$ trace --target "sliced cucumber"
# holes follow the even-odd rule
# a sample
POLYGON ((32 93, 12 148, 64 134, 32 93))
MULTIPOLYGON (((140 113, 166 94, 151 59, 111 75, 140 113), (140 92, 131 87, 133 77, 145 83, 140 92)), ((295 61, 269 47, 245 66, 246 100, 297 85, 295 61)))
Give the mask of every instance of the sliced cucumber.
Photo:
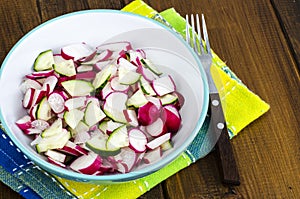
POLYGON ((97 105, 96 102, 92 101, 90 101, 87 106, 85 110, 84 120, 86 124, 90 127, 94 125, 106 117, 105 113, 101 110, 100 106, 97 105))
POLYGON ((76 127, 83 118, 84 116, 84 112, 77 109, 73 109, 69 111, 66 111, 64 114, 64 119, 67 124, 73 129, 77 128, 76 127))
POLYGON ((40 139, 40 142, 36 144, 36 149, 38 153, 44 152, 50 149, 58 149, 63 147, 68 141, 71 137, 70 131, 64 130, 62 132, 49 137, 44 138, 40 139))
POLYGON ((110 156, 114 156, 120 153, 121 149, 119 148, 107 148, 107 139, 104 139, 103 136, 94 136, 94 137, 86 142, 86 147, 93 151, 101 156, 105 157, 110 156))
POLYGON ((118 68, 119 74, 118 72, 119 76, 119 83, 122 84, 127 85, 131 85, 135 83, 139 80, 142 75, 141 74, 134 71, 129 70, 126 68, 121 66, 118 68))
POLYGON ((147 68, 148 68, 154 73, 157 75, 161 75, 163 73, 148 59, 141 59, 142 64, 147 68))
POLYGON ((53 67, 56 72, 60 74, 66 76, 70 76, 68 77, 76 75, 76 71, 74 61, 70 59, 71 60, 66 60, 57 64, 54 64, 53 67))
POLYGON ((50 127, 46 129, 41 133, 41 137, 46 138, 44 137, 49 137, 57 134, 61 132, 62 132, 62 121, 59 117, 58 119, 54 121, 50 127))
POLYGON ((162 105, 172 104, 176 102, 178 100, 178 96, 176 95, 171 94, 167 94, 159 98, 161 101, 162 105))
POLYGON ((148 101, 145 96, 142 90, 140 89, 136 91, 127 101, 126 105, 129 106, 134 106, 136 108, 140 107, 146 104, 148 101))
POLYGON ((52 118, 53 115, 52 114, 51 107, 47 99, 47 97, 44 97, 40 102, 38 106, 36 114, 38 120, 39 119, 44 120, 46 121, 52 118))
POLYGON ((61 83, 65 90, 72 96, 85 96, 90 94, 94 89, 93 85, 89 82, 84 80, 69 80, 61 83))
POLYGON ((123 112, 126 108, 126 102, 128 97, 127 94, 120 92, 114 92, 108 95, 104 104, 104 108, 103 109, 106 115, 110 118, 116 122, 125 123, 127 123, 127 121, 123 112))
POLYGON ((129 140, 128 133, 126 125, 124 125, 120 127, 116 129, 115 129, 109 137, 106 143, 106 147, 112 150, 116 150, 121 148, 124 147, 129 146, 129 140))
POLYGON ((99 88, 102 89, 108 81, 112 75, 113 73, 113 67, 115 66, 111 65, 108 65, 108 66, 96 74, 96 76, 92 83, 95 89, 99 88))
POLYGON ((146 78, 142 77, 141 76, 140 81, 139 83, 140 87, 145 94, 151 96, 155 96, 156 94, 152 87, 150 83, 146 80, 144 79, 146 78))
POLYGON ((53 54, 52 50, 47 50, 45 51, 40 53, 35 60, 34 65, 33 67, 35 71, 39 71, 48 70, 53 68, 54 60, 53 54))

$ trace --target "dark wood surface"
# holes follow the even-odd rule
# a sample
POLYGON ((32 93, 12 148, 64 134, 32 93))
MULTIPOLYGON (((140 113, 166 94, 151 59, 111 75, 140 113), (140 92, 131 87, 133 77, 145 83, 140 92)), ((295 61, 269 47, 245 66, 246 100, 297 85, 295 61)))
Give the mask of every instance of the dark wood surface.
MULTIPOLYGON (((300 106, 299 102, 300 92, 299 70, 300 50, 300 2, 296 0, 249 0, 245 1, 233 0, 160 0, 154 1, 146 0, 148 4, 158 11, 173 7, 182 15, 189 13, 205 13, 212 47, 215 51, 230 67, 251 90, 269 103, 271 107, 270 111, 244 129, 238 136, 231 140, 241 179, 241 185, 236 187, 226 187, 221 182, 214 152, 161 183, 141 197, 145 199, 156 198, 166 198, 170 199, 183 198, 300 198, 300 132, 299 128, 300 118, 300 106)), ((2 0, 0 4, 0 57, 1 63, 11 47, 25 34, 34 27, 51 18, 74 11, 87 9, 102 8, 120 9, 131 1, 128 0, 17 0, 2 0)), ((14 192, 4 184, 0 184, 0 197, 4 199, 9 198, 22 198, 14 192)))

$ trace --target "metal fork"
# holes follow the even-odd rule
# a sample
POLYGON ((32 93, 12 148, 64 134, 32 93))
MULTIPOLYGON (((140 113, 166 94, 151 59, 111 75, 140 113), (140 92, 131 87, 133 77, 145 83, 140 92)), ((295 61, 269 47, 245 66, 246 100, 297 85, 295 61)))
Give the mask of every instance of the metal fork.
POLYGON ((193 13, 191 16, 191 27, 189 21, 189 17, 190 16, 186 15, 186 40, 188 43, 194 50, 198 56, 205 71, 207 77, 209 89, 210 102, 209 103, 211 117, 208 132, 206 136, 207 141, 211 142, 211 146, 204 150, 211 150, 214 145, 216 144, 217 153, 219 161, 220 170, 223 183, 231 185, 240 185, 239 175, 236 164, 231 144, 230 143, 228 132, 221 103, 219 94, 211 74, 212 60, 212 56, 206 25, 205 19, 203 14, 201 15, 202 19, 202 25, 203 37, 205 44, 205 46, 203 42, 201 36, 201 31, 199 15, 196 13, 196 23, 197 33, 195 30, 195 21, 193 13))

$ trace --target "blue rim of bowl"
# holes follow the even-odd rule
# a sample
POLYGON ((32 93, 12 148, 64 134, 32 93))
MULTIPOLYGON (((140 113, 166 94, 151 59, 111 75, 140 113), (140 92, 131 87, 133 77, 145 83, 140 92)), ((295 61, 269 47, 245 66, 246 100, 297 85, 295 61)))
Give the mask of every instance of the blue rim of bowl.
MULTIPOLYGON (((203 105, 202 111, 195 127, 192 134, 186 141, 187 145, 182 145, 171 153, 165 158, 152 165, 141 169, 137 171, 133 171, 128 173, 122 174, 103 175, 97 176, 83 174, 72 171, 67 170, 63 168, 57 167, 53 167, 52 164, 47 162, 32 154, 17 140, 15 136, 9 136, 12 140, 21 151, 34 162, 39 164, 42 168, 51 173, 70 179, 80 181, 111 182, 123 182, 132 180, 143 177, 152 173, 160 169, 174 160, 182 153, 186 150, 186 149, 192 142, 198 133, 200 129, 204 122, 208 108, 209 97, 207 79, 205 73, 203 69, 200 61, 198 57, 192 49, 185 41, 185 40, 172 30, 159 22, 149 18, 136 14, 122 11, 118 10, 106 9, 94 9, 90 10, 78 11, 62 15, 49 20, 39 25, 30 31, 26 34, 14 45, 5 58, 1 66, 0 73, 0 79, 3 71, 7 61, 14 50, 30 35, 39 29, 47 25, 60 19, 89 13, 113 13, 132 16, 142 18, 155 24, 160 26, 166 30, 170 32, 180 40, 187 48, 196 60, 201 76, 203 84, 204 92, 203 105)), ((4 122, 2 124, 7 132, 12 135, 8 127, 4 122)), ((0 109, 0 118, 3 122, 3 115, 0 109)))

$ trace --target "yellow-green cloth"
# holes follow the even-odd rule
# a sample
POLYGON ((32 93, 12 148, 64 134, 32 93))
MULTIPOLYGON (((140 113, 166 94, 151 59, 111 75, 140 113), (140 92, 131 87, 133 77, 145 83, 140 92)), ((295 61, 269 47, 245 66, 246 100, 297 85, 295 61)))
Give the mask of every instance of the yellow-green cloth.
MULTIPOLYGON (((269 108, 269 105, 262 100, 245 86, 241 82, 219 57, 214 52, 213 63, 216 66, 214 76, 218 79, 217 86, 222 98, 222 104, 226 105, 225 115, 228 126, 233 136, 240 132, 243 128, 266 112, 269 108)), ((116 198, 120 199, 125 198, 136 198, 148 191, 155 186, 172 175, 185 168, 193 162, 185 152, 173 162, 167 166, 153 174, 131 182, 121 184, 105 185, 98 185, 82 183, 64 179, 57 177, 63 186, 79 198, 108 198, 112 199, 116 198)), ((185 20, 177 13, 175 9, 171 8, 160 13, 161 16, 178 32, 184 35, 185 27, 185 20)), ((130 12, 146 16, 150 18, 154 17, 158 13, 141 0, 135 0, 126 6, 122 11, 130 12)))

